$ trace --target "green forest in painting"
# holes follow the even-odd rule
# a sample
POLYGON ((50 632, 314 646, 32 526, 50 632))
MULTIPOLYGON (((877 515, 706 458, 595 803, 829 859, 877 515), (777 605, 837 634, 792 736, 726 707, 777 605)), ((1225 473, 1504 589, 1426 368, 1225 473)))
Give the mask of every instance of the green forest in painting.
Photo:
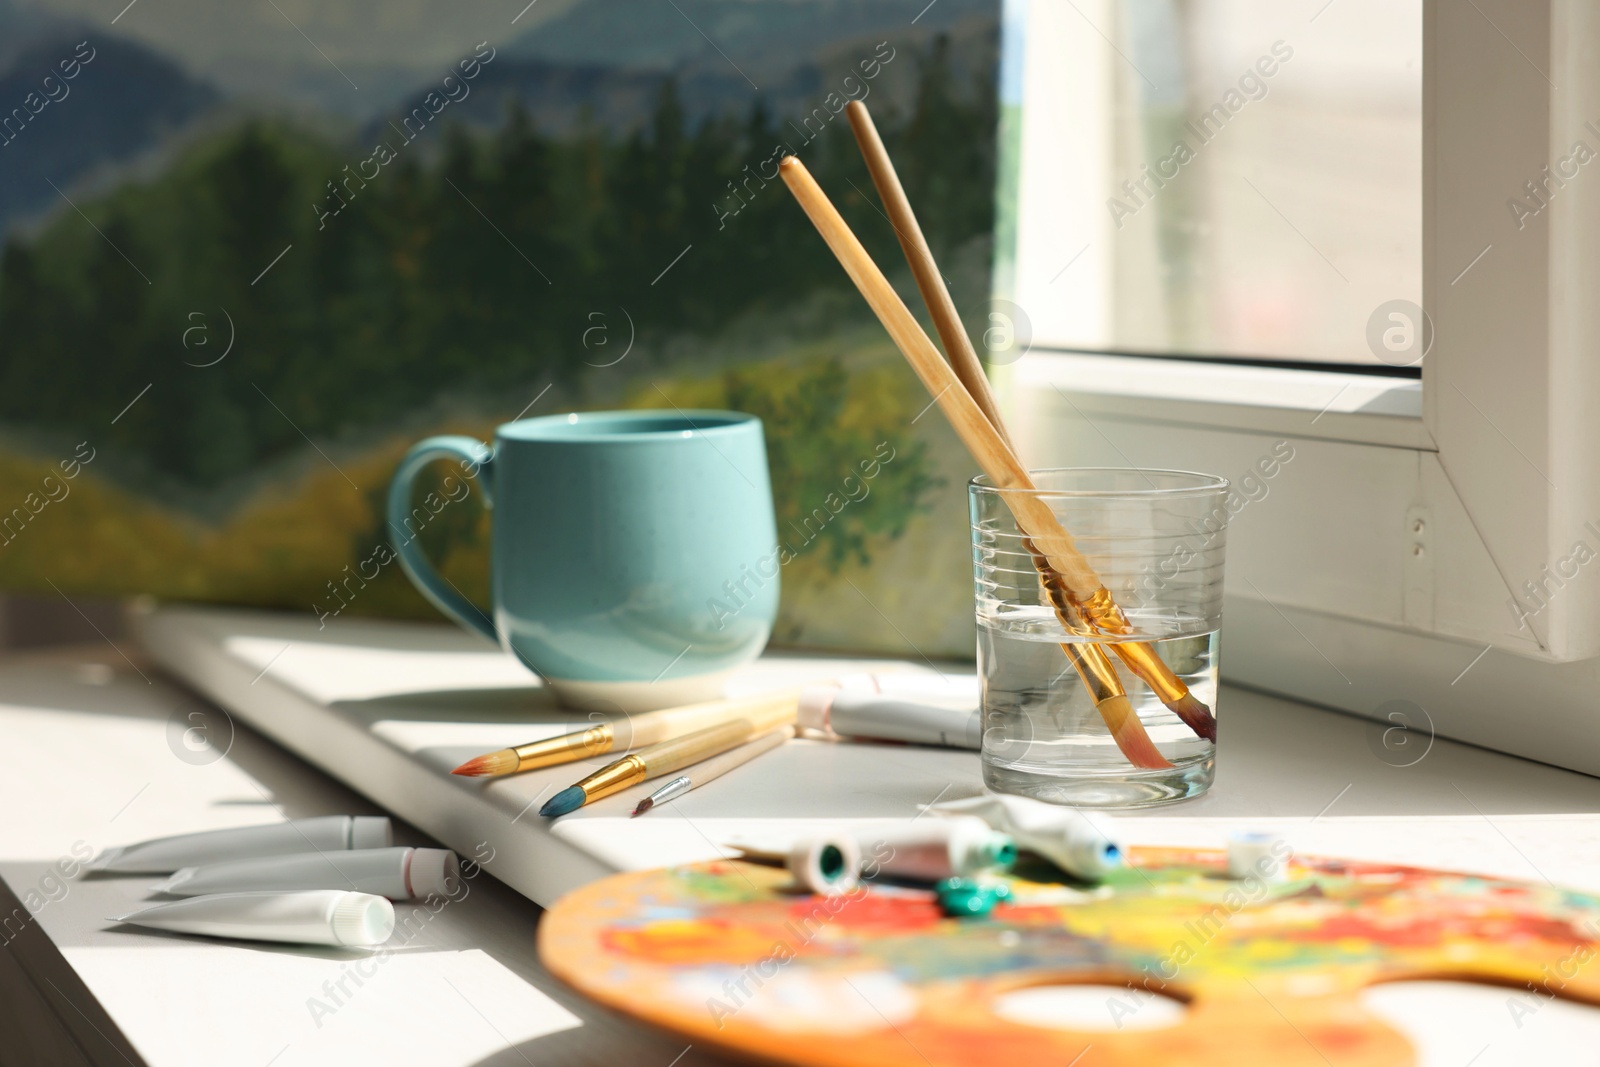
MULTIPOLYGON (((545 132, 513 101, 498 124, 452 122, 448 109, 413 141, 393 122, 356 141, 283 116, 243 116, 191 138, 159 169, 75 200, 29 234, 13 233, 0 258, 0 513, 21 506, 53 471, 74 504, 49 499, 0 531, 0 580, 7 588, 163 596, 312 610, 344 572, 383 539, 377 512, 395 462, 409 442, 434 431, 490 435, 494 424, 517 415, 602 407, 738 407, 765 419, 780 528, 792 528, 884 441, 895 450, 869 497, 848 507, 786 571, 781 640, 836 644, 847 631, 819 623, 805 591, 876 564, 921 582, 930 570, 916 555, 937 542, 953 554, 934 568, 947 588, 934 601, 960 614, 965 596, 963 462, 938 418, 917 419, 927 400, 781 182, 772 176, 776 154, 796 150, 916 308, 915 294, 844 119, 820 104, 813 118, 774 115, 759 96, 745 111, 691 119, 670 76, 661 79, 648 120, 625 133, 590 124, 545 132), (942 499, 939 536, 906 539, 907 528, 942 499), (92 456, 69 481, 58 474, 82 441, 92 456)), ((996 99, 992 80, 953 66, 943 38, 896 56, 893 69, 915 87, 875 115, 931 241, 966 306, 982 304, 992 212, 996 99)), ((422 535, 444 573, 471 595, 485 597, 486 517, 474 498, 442 514, 422 535)), ((394 567, 348 605, 352 613, 432 617, 394 567)), ((919 631, 936 648, 964 630, 942 623, 919 631)))

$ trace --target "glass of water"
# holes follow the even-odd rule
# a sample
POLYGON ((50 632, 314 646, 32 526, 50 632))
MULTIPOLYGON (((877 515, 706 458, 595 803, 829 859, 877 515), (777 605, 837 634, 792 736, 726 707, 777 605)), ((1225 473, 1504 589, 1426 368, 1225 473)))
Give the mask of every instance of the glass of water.
POLYGON ((1215 723, 1185 721, 1162 701, 1178 702, 1172 678, 1215 715, 1225 542, 1232 494, 1225 478, 1179 471, 1118 468, 1065 468, 1033 471, 1034 490, 999 489, 983 476, 969 486, 983 720, 982 762, 985 784, 995 791, 1085 807, 1141 807, 1202 795, 1214 780, 1215 723), (1034 558, 1011 510, 1025 494, 1049 506, 1132 626, 1132 633, 1096 633, 1074 616, 1065 624, 1044 591, 1034 558), (1106 724, 1129 705, 1159 755, 1143 761, 1164 766, 1134 766, 1106 724), (1127 704, 1106 700, 1107 678, 1126 693, 1127 704), (1145 649, 1115 647, 1123 642, 1141 642, 1165 667, 1153 664, 1145 649), (1143 679, 1165 674, 1155 690, 1143 679))

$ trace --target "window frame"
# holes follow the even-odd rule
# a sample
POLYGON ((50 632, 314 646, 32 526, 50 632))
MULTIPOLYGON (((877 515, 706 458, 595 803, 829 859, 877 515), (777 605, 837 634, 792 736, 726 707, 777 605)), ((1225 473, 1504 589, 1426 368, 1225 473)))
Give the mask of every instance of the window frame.
MULTIPOLYGON (((1579 0, 1423 0, 1423 300, 1436 336, 1417 384, 1318 366, 1300 370, 1101 353, 1031 352, 998 374, 1024 429, 1029 462, 1119 462, 1146 462, 1140 456, 1192 455, 1192 466, 1236 462, 1262 434, 1287 437, 1314 460, 1301 468, 1316 483, 1281 506, 1250 515, 1263 550, 1229 557, 1229 597, 1475 642, 1546 660, 1571 661, 1600 655, 1600 600, 1580 576, 1552 588, 1551 576, 1580 540, 1600 552, 1600 345, 1600 164, 1563 180, 1534 216, 1517 219, 1509 202, 1563 159, 1577 139, 1600 152, 1600 102, 1600 14, 1579 0), (1365 550, 1313 562, 1371 596, 1351 599, 1342 588, 1298 580, 1310 560, 1280 547, 1307 538, 1315 522, 1341 518, 1365 550), (1369 459, 1396 472, 1382 492, 1352 473, 1369 459), (1541 582, 1548 595, 1530 600, 1524 582, 1541 582), (1516 617, 1517 602, 1538 609, 1516 617)), ((1115 0, 1084 0, 1078 39, 1069 47, 1029 32, 1028 0, 1006 0, 1002 23, 1002 133, 995 289, 1000 298, 1016 293, 1016 233, 1028 225, 1030 197, 1065 193, 1041 187, 1039 159, 1062 148, 1030 141, 1029 94, 1061 76, 1075 49, 1109 49, 1090 24, 1096 11, 1110 15, 1115 0)))

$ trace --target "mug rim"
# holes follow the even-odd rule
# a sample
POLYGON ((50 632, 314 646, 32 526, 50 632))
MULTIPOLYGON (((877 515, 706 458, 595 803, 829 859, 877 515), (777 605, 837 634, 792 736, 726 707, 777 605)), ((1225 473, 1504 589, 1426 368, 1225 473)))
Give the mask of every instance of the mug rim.
POLYGON ((987 473, 976 476, 969 481, 969 492, 973 494, 1022 494, 1045 498, 1133 499, 1160 497, 1222 495, 1231 489, 1231 482, 1226 477, 1181 469, 1096 466, 1030 468, 1029 477, 1056 474, 1140 474, 1159 477, 1176 484, 1127 489, 1005 488, 994 485, 987 473))
POLYGON ((760 422, 757 416, 737 411, 710 409, 625 409, 615 410, 561 413, 516 420, 503 424, 496 429, 496 438, 541 443, 652 442, 692 439, 696 436, 724 436, 760 422), (633 428, 642 423, 664 424, 657 428, 633 428))

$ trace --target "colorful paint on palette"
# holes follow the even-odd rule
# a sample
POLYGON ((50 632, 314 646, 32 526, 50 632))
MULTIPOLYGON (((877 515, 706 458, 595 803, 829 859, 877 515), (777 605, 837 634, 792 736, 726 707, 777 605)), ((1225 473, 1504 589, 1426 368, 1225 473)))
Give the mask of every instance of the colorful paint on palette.
POLYGON ((1046 1063, 1120 1067, 1168 1062, 1236 1067, 1399 1067, 1417 1062, 1408 1041, 1361 1006, 1356 994, 1370 984, 1407 979, 1448 978, 1539 990, 1600 1005, 1600 966, 1591 966, 1600 929, 1600 898, 1573 891, 1444 871, 1295 856, 1283 884, 1227 879, 1224 853, 1192 850, 1134 849, 1128 866, 1097 888, 1011 878, 1013 898, 982 920, 944 919, 932 890, 876 885, 830 899, 800 895, 780 870, 732 861, 619 875, 574 893, 553 907, 540 926, 540 952, 550 970, 599 1001, 700 1043, 773 1062, 848 1067, 926 1063, 925 1049, 937 1064, 1046 1063), (995 1013, 996 998, 1022 987, 1059 983, 1130 985, 1129 1003, 1162 995, 1185 1003, 1184 1021, 1168 1029, 1085 1033, 1016 1023, 995 1013))

